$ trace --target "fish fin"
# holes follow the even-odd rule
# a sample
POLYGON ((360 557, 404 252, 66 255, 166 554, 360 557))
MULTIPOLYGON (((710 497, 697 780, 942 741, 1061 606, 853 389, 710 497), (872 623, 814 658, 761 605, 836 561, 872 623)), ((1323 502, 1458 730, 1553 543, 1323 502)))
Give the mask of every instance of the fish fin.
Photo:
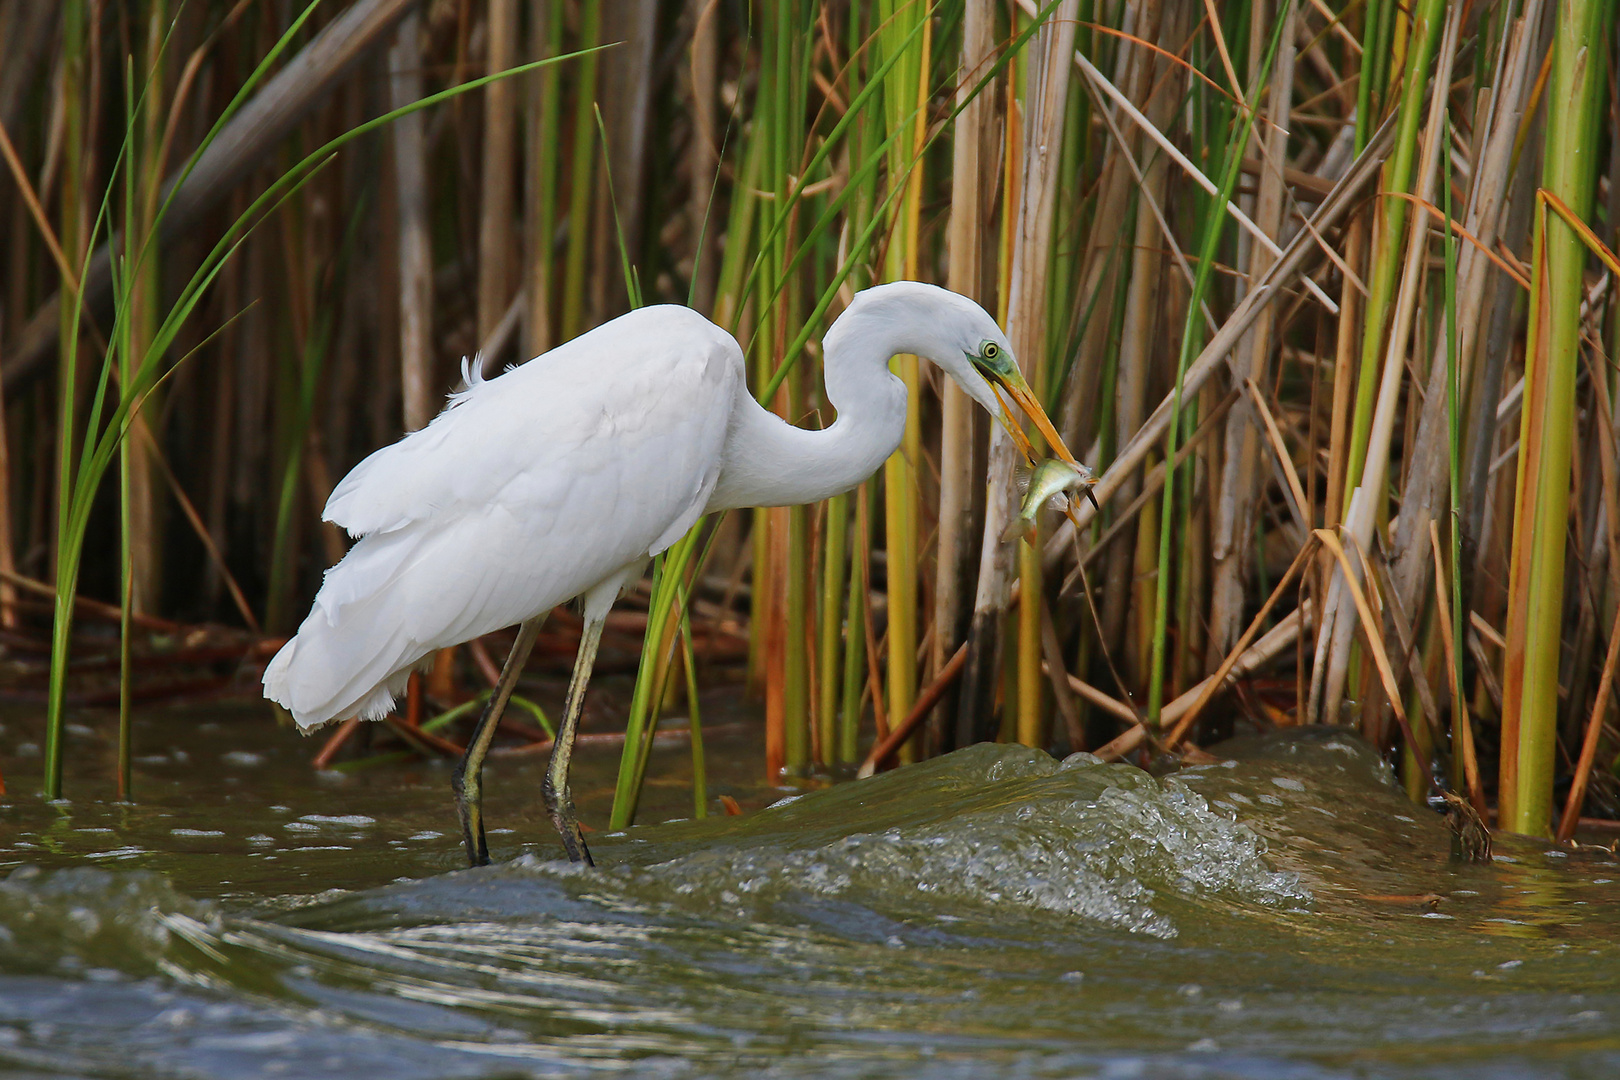
POLYGON ((1011 521, 1003 532, 1000 539, 1002 544, 1009 544, 1014 543, 1020 539, 1027 539, 1034 534, 1034 522, 1022 516, 1018 516, 1011 521))
POLYGON ((1031 484, 1035 468, 1026 461, 1020 459, 1014 464, 1013 479, 1020 496, 1027 494, 1031 484))

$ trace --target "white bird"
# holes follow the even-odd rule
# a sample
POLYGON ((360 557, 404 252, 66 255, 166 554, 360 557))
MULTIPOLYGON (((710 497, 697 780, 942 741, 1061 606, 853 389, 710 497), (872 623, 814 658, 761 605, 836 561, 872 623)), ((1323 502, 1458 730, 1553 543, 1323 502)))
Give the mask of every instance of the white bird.
POLYGON ((582 596, 583 633, 542 794, 571 860, 590 862, 567 783, 572 745, 605 617, 623 586, 638 579, 648 560, 682 536, 703 515, 731 508, 807 504, 846 491, 873 474, 900 444, 907 410, 906 386, 888 369, 891 356, 910 353, 930 359, 1005 425, 1027 454, 1029 445, 996 388, 1006 392, 1068 461, 1071 457, 1021 375, 1003 332, 978 304, 950 291, 911 281, 861 291, 824 337, 826 399, 837 409, 837 421, 823 431, 796 428, 759 405, 746 386, 744 353, 731 335, 685 306, 653 306, 632 311, 493 379, 466 368, 466 385, 430 425, 366 457, 334 489, 323 515, 359 540, 327 574, 309 615, 264 671, 264 696, 287 708, 304 732, 345 717, 382 718, 403 691, 410 672, 439 650, 517 623, 521 630, 453 781, 470 863, 487 863, 481 807, 481 766, 496 725, 547 611, 582 596))

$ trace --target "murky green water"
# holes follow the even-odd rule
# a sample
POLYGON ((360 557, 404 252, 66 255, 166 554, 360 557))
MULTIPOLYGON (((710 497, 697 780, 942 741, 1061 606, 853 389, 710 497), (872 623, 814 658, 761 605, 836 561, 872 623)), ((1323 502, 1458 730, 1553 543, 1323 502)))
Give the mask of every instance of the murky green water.
MULTIPOLYGON (((1440 819, 1403 802, 1360 746, 1330 732, 1229 747, 1239 760, 1157 781, 1136 770, 986 746, 878 778, 819 791, 747 816, 592 834, 598 872, 561 865, 538 803, 539 760, 498 762, 489 783, 498 867, 461 871, 443 766, 406 763, 346 776, 312 774, 309 744, 246 711, 145 716, 137 806, 97 802, 110 751, 92 732, 75 736, 76 802, 48 808, 31 795, 40 765, 26 745, 38 721, 8 716, 0 756, 13 795, 0 805, 0 993, 0 1071, 40 1077, 514 1077, 613 1073, 681 1077, 1620 1077, 1620 866, 1607 854, 1500 841, 1493 866, 1455 866, 1440 819)), ((757 806, 765 797, 741 771, 759 759, 752 745, 714 743, 719 788, 757 806)), ((664 817, 687 812, 681 750, 664 753, 647 810, 664 817)), ((585 817, 602 822, 615 750, 583 751, 585 817)))

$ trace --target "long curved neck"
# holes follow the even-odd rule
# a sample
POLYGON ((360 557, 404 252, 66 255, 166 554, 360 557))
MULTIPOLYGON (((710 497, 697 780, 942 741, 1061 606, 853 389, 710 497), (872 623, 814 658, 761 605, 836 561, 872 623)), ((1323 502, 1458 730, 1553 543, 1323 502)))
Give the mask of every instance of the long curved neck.
POLYGON ((887 369, 891 356, 911 350, 891 326, 875 326, 848 313, 829 331, 824 342, 824 372, 827 400, 838 411, 835 423, 821 431, 798 428, 760 406, 742 387, 731 418, 721 477, 708 507, 710 511, 737 507, 798 505, 818 501, 848 490, 872 475, 901 443, 908 399, 904 383, 887 369))

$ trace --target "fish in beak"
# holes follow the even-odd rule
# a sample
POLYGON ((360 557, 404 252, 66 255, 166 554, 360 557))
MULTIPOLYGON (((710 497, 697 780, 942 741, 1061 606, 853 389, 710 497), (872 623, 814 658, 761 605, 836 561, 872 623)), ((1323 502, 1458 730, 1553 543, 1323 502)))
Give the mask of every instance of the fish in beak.
MULTIPOLYGON (((1030 466, 1036 466, 1042 458, 1012 415, 1008 405, 1009 397, 1031 421, 1046 440, 1057 458, 1070 465, 1085 469, 1070 452, 1040 403, 1017 368, 1006 371, 985 372, 1002 407, 1001 420, 1030 466)), ((1100 506, 1092 490, 1098 479, 1086 469, 1089 481, 1079 488, 1100 513, 1100 506)))

